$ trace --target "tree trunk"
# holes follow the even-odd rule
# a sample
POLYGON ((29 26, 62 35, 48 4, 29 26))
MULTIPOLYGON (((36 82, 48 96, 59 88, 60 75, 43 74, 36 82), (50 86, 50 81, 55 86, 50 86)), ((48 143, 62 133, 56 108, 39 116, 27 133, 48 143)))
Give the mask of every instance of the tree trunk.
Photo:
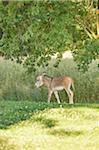
POLYGON ((97 36, 99 39, 99 0, 98 1, 97 6, 98 4, 96 13, 97 15, 97 36))

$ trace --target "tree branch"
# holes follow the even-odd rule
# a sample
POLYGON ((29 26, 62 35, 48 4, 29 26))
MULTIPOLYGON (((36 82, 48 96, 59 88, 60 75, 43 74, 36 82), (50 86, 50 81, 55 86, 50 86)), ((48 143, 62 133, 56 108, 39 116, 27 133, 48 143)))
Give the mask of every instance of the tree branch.
POLYGON ((84 25, 84 21, 79 18, 76 18, 77 23, 82 27, 87 34, 91 39, 97 39, 97 35, 89 28, 88 27, 85 23, 84 25))

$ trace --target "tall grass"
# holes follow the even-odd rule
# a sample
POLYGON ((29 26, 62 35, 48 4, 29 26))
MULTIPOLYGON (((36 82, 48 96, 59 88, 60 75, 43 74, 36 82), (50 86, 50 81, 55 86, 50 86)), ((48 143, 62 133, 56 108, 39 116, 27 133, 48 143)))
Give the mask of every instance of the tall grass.
MULTIPOLYGON (((58 68, 53 67, 53 62, 54 64, 55 60, 52 60, 47 68, 39 68, 35 74, 34 73, 30 74, 27 75, 26 72, 25 68, 23 68, 23 66, 14 62, 12 62, 8 60, 4 60, 0 61, 0 99, 3 99, 8 100, 6 99, 13 100, 26 100, 39 101, 43 101, 47 102, 47 90, 45 87, 39 88, 41 89, 36 89, 34 86, 35 79, 36 75, 44 71, 45 71, 51 76, 60 76, 66 75, 70 76, 74 79, 75 83, 75 102, 95 102, 99 100, 99 72, 97 67, 96 66, 97 62, 98 64, 98 60, 94 62, 91 64, 89 69, 88 72, 84 73, 78 71, 76 63, 71 59, 65 59, 59 64, 58 68)), ((65 92, 64 91, 60 91, 59 94, 62 102, 68 102, 68 98, 65 92)), ((52 100, 53 102, 56 101, 54 96, 53 95, 52 100)))

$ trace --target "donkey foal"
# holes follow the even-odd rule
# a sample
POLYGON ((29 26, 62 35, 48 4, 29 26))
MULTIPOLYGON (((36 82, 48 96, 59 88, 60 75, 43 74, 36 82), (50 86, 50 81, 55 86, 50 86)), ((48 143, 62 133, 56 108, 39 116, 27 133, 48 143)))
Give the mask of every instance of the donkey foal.
POLYGON ((73 90, 74 88, 73 79, 67 76, 61 77, 53 77, 55 78, 50 77, 43 73, 42 75, 37 76, 35 84, 36 87, 39 87, 43 85, 47 86, 48 90, 48 103, 50 103, 51 97, 53 92, 56 98, 58 103, 60 103, 59 94, 58 96, 58 91, 61 90, 65 89, 65 90, 67 93, 69 100, 69 104, 73 104, 74 103, 73 100, 73 95, 74 95, 72 90, 70 89, 72 85, 73 90))

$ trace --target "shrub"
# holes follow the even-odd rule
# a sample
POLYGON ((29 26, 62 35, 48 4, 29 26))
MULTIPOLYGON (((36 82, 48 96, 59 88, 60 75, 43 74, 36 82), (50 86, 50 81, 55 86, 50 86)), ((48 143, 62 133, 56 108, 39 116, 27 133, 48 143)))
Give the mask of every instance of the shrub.
MULTIPOLYGON (((21 65, 16 63, 9 60, 2 60, 0 64, 0 99, 4 99, 9 100, 7 99, 14 100, 28 100, 39 101, 43 101, 47 102, 47 89, 44 87, 37 89, 34 86, 35 79, 36 75, 44 71, 45 71, 51 76, 60 76, 65 75, 70 76, 74 79, 75 83, 75 102, 97 102, 95 101, 99 100, 99 83, 98 68, 95 67, 98 62, 98 60, 93 62, 90 66, 89 70, 85 73, 78 71, 76 63, 71 59, 65 59, 63 60, 62 60, 57 68, 53 67, 53 63, 55 63, 55 60, 52 60, 47 68, 38 68, 37 72, 35 73, 30 74, 26 74, 26 69, 21 65)), ((68 98, 65 92, 64 91, 60 91, 59 94, 62 102, 68 102, 68 98)), ((53 95, 52 100, 53 101, 57 102, 56 101, 55 97, 53 95)))

